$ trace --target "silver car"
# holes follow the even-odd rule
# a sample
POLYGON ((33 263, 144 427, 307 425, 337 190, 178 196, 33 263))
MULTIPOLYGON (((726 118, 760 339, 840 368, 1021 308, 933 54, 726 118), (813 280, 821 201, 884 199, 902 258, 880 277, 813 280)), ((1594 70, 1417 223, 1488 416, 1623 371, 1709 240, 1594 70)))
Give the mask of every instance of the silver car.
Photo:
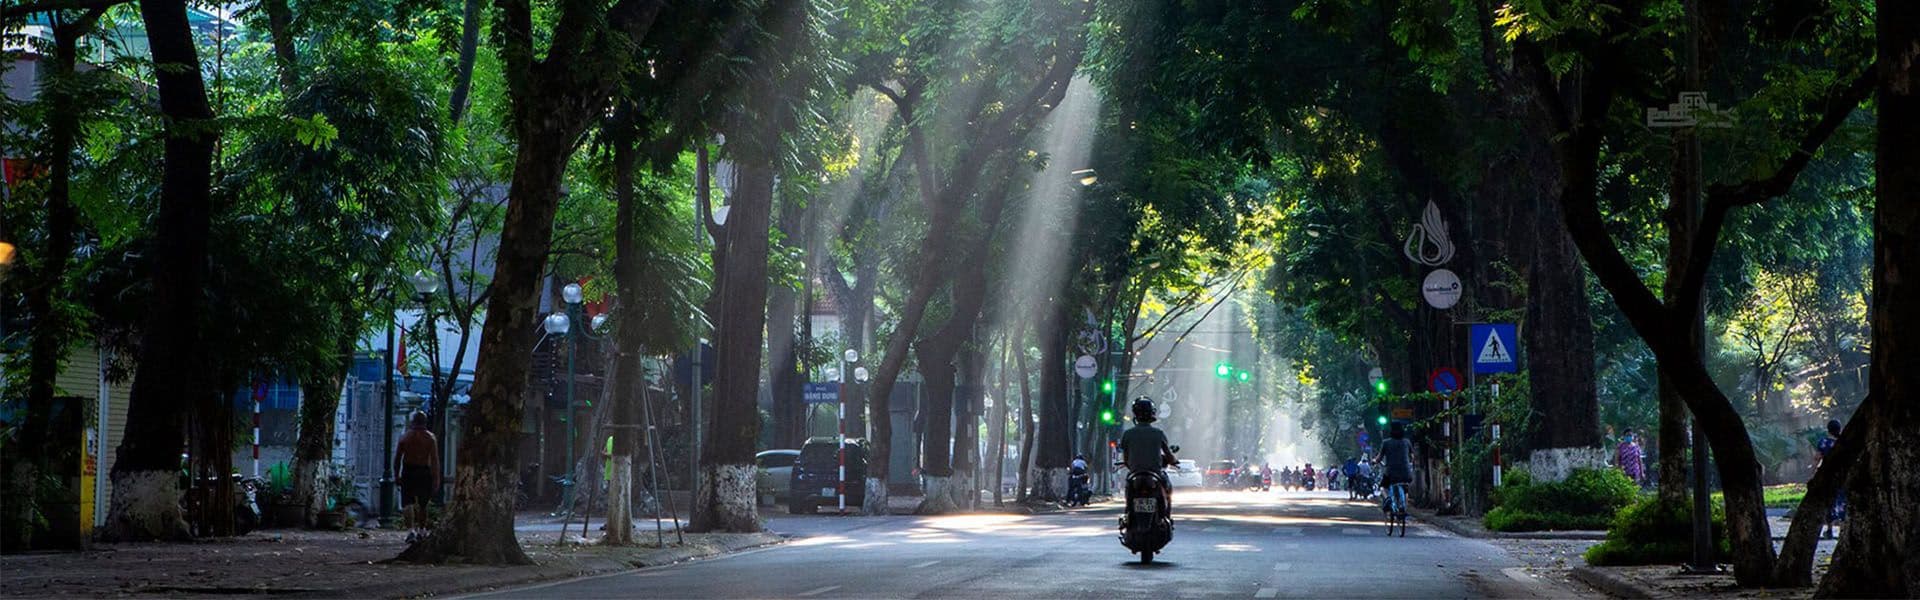
POLYGON ((1167 468, 1166 473, 1170 485, 1176 489, 1184 488, 1189 489, 1196 489, 1202 487, 1203 478, 1197 462, 1192 460, 1180 460, 1178 464, 1167 468))
POLYGON ((759 452, 755 457, 757 494, 761 496, 774 496, 776 504, 788 501, 792 469, 800 454, 800 450, 786 449, 777 449, 759 452))

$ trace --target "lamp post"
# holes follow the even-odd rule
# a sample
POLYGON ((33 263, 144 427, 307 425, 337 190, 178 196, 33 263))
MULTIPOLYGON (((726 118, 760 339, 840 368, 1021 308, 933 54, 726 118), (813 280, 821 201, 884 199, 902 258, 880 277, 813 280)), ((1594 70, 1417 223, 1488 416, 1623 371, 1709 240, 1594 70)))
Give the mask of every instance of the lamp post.
POLYGON ((542 324, 549 335, 564 336, 567 341, 567 376, 565 390, 567 409, 566 419, 568 436, 566 459, 567 471, 561 482, 563 487, 563 505, 567 506, 570 515, 572 494, 576 482, 573 477, 576 469, 575 454, 577 443, 577 410, 575 404, 576 354, 580 336, 596 341, 604 339, 594 334, 606 326, 608 319, 606 314, 596 315, 588 321, 592 331, 574 329, 571 324, 582 309, 583 291, 579 283, 570 283, 562 288, 562 299, 565 305, 564 312, 551 313, 542 324))
MULTIPOLYGON (((441 281, 429 271, 421 268, 406 278, 416 293, 415 298, 421 306, 422 312, 421 322, 425 324, 425 333, 435 340, 431 347, 436 354, 439 348, 437 337, 439 333, 436 319, 432 312, 431 297, 440 289, 441 281)), ((451 478, 444 477, 451 464, 448 452, 448 429, 450 425, 449 399, 439 397, 440 386, 434 385, 432 391, 433 411, 432 420, 436 425, 435 429, 440 438, 437 450, 440 458, 442 480, 451 482, 451 478)), ((439 381, 438 364, 438 357, 433 357, 431 363, 435 366, 430 380, 435 384, 439 381)))
MULTIPOLYGON (((380 508, 383 522, 393 517, 394 492, 393 455, 394 451, 393 426, 392 420, 396 401, 396 384, 394 374, 401 366, 394 360, 398 357, 396 345, 398 315, 390 315, 389 324, 385 341, 386 355, 383 359, 384 374, 382 424, 384 453, 381 460, 383 475, 381 479, 380 508)), ((430 295, 439 289, 440 282, 428 272, 420 270, 405 278, 417 293, 415 297, 422 305, 423 315, 428 310, 430 295)), ((382 292, 391 293, 391 288, 384 288, 382 292)))

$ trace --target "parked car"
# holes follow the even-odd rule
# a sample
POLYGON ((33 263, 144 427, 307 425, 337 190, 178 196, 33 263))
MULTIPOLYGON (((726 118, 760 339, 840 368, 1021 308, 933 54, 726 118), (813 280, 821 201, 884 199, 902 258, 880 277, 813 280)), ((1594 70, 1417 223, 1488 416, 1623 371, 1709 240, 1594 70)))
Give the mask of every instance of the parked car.
POLYGON ((1236 483, 1236 475, 1237 465, 1235 461, 1229 460, 1219 460, 1209 463, 1203 474, 1203 482, 1206 487, 1213 488, 1226 488, 1236 483))
POLYGON ((1170 485, 1176 489, 1195 489, 1203 486, 1203 478, 1197 462, 1193 460, 1180 460, 1178 464, 1167 468, 1166 473, 1170 485))
MULTIPOLYGON (((791 514, 811 514, 824 506, 839 506, 836 494, 840 464, 838 437, 812 437, 802 448, 791 470, 788 507, 791 514)), ((864 439, 850 438, 846 441, 845 480, 846 507, 859 507, 864 501, 864 488, 867 470, 867 443, 864 439)))
POLYGON ((787 501, 791 487, 791 474, 794 464, 800 456, 801 451, 792 449, 776 449, 759 452, 755 457, 757 494, 761 496, 773 496, 778 504, 787 501))

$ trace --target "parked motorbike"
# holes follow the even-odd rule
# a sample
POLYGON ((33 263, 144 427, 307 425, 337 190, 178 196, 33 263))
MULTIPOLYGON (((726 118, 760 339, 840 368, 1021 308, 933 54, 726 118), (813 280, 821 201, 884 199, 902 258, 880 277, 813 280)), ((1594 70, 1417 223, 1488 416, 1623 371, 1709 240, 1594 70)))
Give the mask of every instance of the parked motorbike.
MULTIPOLYGON (((1151 564, 1153 556, 1170 542, 1173 528, 1165 481, 1157 472, 1133 472, 1128 475, 1125 487, 1126 508, 1120 519, 1120 542, 1131 551, 1139 555, 1141 564, 1151 564)), ((1179 447, 1174 445, 1171 450, 1177 454, 1179 447)))

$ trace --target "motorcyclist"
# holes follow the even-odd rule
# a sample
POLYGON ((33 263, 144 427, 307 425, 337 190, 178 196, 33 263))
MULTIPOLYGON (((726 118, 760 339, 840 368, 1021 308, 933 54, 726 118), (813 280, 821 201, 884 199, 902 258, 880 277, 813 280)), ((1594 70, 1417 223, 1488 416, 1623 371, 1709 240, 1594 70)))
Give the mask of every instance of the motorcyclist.
POLYGON ((1124 463, 1130 472, 1136 473, 1147 472, 1154 473, 1160 481, 1160 487, 1163 491, 1163 506, 1170 506, 1170 484, 1164 470, 1166 466, 1178 464, 1164 431, 1150 425, 1157 420, 1155 407, 1151 399, 1143 397, 1134 401, 1131 408, 1136 425, 1124 432, 1118 444, 1124 463))
POLYGON ((1069 477, 1070 487, 1070 504, 1085 505, 1090 495, 1088 464, 1083 454, 1076 454, 1070 465, 1069 477))

